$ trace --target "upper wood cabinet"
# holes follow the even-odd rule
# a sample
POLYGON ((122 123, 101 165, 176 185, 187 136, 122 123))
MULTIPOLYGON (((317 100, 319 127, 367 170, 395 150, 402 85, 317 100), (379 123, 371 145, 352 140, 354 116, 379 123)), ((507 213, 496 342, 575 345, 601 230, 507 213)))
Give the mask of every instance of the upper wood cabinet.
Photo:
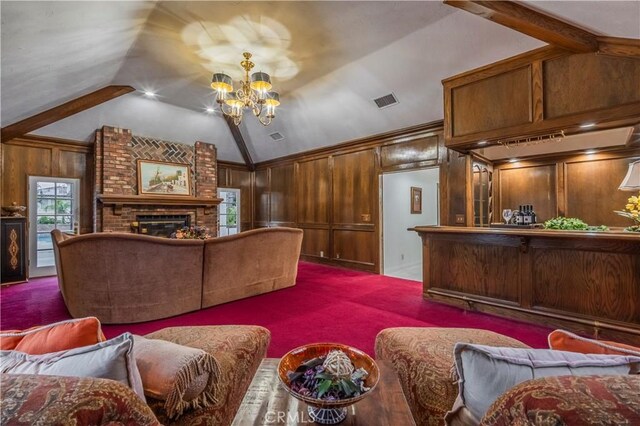
POLYGON ((572 54, 554 47, 545 47, 471 71, 444 80, 445 136, 446 146, 462 151, 479 147, 478 142, 506 140, 563 131, 567 134, 580 131, 580 126, 588 122, 596 122, 599 128, 617 127, 627 124, 637 124, 640 120, 640 58, 604 56, 593 53, 572 54))

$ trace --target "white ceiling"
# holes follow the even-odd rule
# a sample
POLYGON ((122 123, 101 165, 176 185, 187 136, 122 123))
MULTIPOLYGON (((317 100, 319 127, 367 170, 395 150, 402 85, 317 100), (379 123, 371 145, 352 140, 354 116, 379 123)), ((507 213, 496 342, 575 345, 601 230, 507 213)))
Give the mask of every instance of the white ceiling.
MULTIPOLYGON (((199 140, 216 144, 220 160, 243 161, 221 115, 205 113, 205 107, 213 105, 213 94, 208 86, 212 72, 223 71, 238 79, 242 50, 253 52, 256 69, 272 73, 275 89, 281 92, 282 106, 272 126, 264 127, 248 115, 240 126, 253 160, 257 162, 443 118, 441 80, 455 74, 541 46, 542 42, 442 3, 425 1, 361 2, 24 2, 1 1, 1 119, 2 127, 109 84, 131 85, 139 90, 38 130, 33 133, 89 141, 95 129, 107 124, 131 129, 137 134, 185 143, 199 140), (400 104, 379 111, 372 99, 393 92, 400 104), (286 139, 274 143, 268 134, 279 131, 286 139), (154 99, 144 98, 143 90, 152 90, 159 95, 154 99)), ((604 35, 640 37, 640 2, 530 2, 537 7, 604 35)))

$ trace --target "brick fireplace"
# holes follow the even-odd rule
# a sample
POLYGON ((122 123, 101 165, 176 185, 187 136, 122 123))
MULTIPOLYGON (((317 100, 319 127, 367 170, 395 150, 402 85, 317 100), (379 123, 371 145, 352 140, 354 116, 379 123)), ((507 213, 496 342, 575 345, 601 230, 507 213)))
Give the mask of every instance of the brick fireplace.
POLYGON ((216 150, 215 145, 197 141, 194 146, 133 135, 131 130, 105 126, 96 132, 95 153, 95 186, 94 199, 96 215, 94 225, 95 232, 125 232, 136 233, 140 232, 139 216, 147 219, 157 217, 160 222, 162 217, 183 217, 190 225, 206 226, 212 235, 217 235, 217 209, 216 150), (189 166, 191 173, 191 197, 154 195, 138 195, 137 170, 137 163, 139 159, 185 164, 189 166))

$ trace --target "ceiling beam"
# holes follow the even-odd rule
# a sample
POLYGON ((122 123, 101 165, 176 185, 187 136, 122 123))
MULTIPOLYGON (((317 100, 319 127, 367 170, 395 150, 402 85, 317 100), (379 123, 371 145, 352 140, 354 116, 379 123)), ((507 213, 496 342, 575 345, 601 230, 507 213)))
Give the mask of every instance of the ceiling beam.
POLYGON ((55 107, 2 128, 1 131, 1 142, 5 142, 18 137, 78 113, 115 98, 131 92, 135 90, 132 86, 121 86, 111 85, 82 96, 55 107))
POLYGON ((250 171, 255 171, 256 167, 251 157, 244 139, 241 133, 239 126, 235 125, 233 118, 232 118, 225 114, 223 114, 225 120, 229 128, 237 146, 244 160, 245 164, 250 171))
POLYGON ((444 0, 445 4, 461 9, 490 20, 550 44, 575 52, 598 52, 598 41, 596 35, 571 24, 513 1, 487 1, 465 0, 444 0))
POLYGON ((599 47, 598 52, 599 54, 617 56, 640 57, 640 39, 636 39, 613 37, 598 36, 597 38, 599 47))

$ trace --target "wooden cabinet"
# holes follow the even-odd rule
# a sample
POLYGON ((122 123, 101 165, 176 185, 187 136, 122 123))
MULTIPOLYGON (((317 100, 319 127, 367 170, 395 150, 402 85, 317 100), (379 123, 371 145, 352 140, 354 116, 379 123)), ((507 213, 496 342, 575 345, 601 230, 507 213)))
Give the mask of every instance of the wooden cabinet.
POLYGON ((478 142, 485 141, 496 142, 563 131, 568 134, 584 131, 579 127, 588 122, 596 122, 599 129, 638 123, 640 111, 640 58, 599 55, 592 53, 572 54, 554 47, 545 47, 443 80, 445 103, 445 134, 446 146, 462 151, 478 148, 478 142))
POLYGON ((27 232, 26 230, 27 224, 25 217, 2 217, 0 220, 1 230, 0 244, 1 252, 1 284, 24 282, 28 279, 27 232))

